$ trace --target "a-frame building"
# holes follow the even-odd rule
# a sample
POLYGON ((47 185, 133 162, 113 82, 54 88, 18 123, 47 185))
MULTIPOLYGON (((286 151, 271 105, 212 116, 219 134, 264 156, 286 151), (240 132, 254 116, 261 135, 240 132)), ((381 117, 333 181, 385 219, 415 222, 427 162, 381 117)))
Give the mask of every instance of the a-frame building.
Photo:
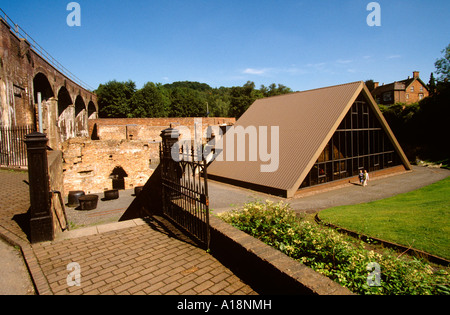
MULTIPOLYGON (((363 81, 357 82, 257 100, 236 123, 235 127, 246 132, 253 130, 269 130, 262 134, 258 134, 258 138, 267 136, 269 140, 267 153, 277 148, 279 153, 276 172, 261 172, 261 165, 268 165, 267 155, 263 161, 259 155, 257 161, 247 157, 256 156, 248 153, 256 148, 255 144, 249 144, 249 133, 245 145, 247 160, 227 159, 227 137, 236 137, 236 133, 226 133, 222 139, 223 155, 221 160, 217 159, 209 167, 208 176, 213 179, 244 187, 285 197, 292 197, 301 189, 357 176, 361 168, 373 172, 403 165, 406 170, 411 170, 411 165, 363 81), (272 127, 279 127, 279 142, 270 142, 272 127), (261 125, 267 129, 260 129, 261 125)), ((235 145, 232 152, 243 150, 242 146, 235 145)))

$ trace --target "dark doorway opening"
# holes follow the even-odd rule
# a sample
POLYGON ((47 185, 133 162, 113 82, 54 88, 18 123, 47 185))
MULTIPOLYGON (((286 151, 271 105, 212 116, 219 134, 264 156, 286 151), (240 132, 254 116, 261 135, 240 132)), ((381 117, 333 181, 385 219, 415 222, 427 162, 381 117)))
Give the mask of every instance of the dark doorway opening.
POLYGON ((128 175, 124 169, 120 166, 116 166, 110 175, 111 180, 112 178, 112 189, 125 190, 125 178, 129 176, 128 175))

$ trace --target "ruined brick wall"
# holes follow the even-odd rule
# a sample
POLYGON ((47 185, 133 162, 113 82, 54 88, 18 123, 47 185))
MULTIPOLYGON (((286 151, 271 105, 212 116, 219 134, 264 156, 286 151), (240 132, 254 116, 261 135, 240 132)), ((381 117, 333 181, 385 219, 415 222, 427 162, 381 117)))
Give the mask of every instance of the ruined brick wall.
MULTIPOLYGON (((89 121, 89 133, 92 139, 80 138, 70 139, 63 143, 63 148, 65 193, 75 190, 82 190, 86 193, 98 193, 115 188, 114 185, 123 184, 125 189, 132 189, 137 186, 143 186, 148 180, 159 163, 159 144, 161 140, 160 134, 165 128, 183 126, 187 127, 193 138, 194 132, 194 123, 199 119, 191 118, 160 118, 156 119, 95 119, 89 121), (114 173, 118 170, 127 174, 121 184, 119 178, 114 179, 114 173)), ((236 122, 234 118, 201 118, 203 137, 208 126, 225 125, 232 125, 236 122)))
POLYGON ((32 90, 33 77, 27 74, 32 71, 33 63, 29 44, 26 40, 18 38, 15 34, 11 32, 8 24, 2 19, 0 19, 0 124, 5 126, 26 125, 34 123, 34 110, 30 101, 31 90, 32 90))
POLYGON ((111 140, 97 141, 82 139, 70 139, 63 144, 64 176, 64 188, 67 193, 74 190, 83 190, 86 194, 93 193, 98 193, 115 188, 113 182, 122 179, 114 177, 115 170, 121 169, 126 175, 123 179, 123 188, 128 189, 144 185, 153 172, 155 166, 159 161, 159 144, 136 140, 131 141, 121 140, 111 140))
POLYGON ((189 129, 193 138, 194 132, 194 126, 196 121, 200 121, 202 125, 202 134, 203 136, 208 126, 229 125, 235 125, 236 119, 234 118, 138 118, 134 119, 93 119, 89 120, 89 134, 92 139, 105 140, 138 140, 160 141, 160 135, 161 131, 171 126, 175 127, 182 126, 189 128, 189 129))

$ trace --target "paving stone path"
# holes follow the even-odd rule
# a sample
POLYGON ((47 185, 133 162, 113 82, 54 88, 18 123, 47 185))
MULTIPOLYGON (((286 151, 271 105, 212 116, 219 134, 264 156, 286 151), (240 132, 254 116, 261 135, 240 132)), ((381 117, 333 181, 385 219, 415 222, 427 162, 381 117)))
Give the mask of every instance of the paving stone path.
MULTIPOLYGON (((211 255, 199 247, 191 240, 173 227, 169 222, 159 217, 139 221, 129 228, 129 223, 119 223, 96 228, 97 233, 92 233, 92 228, 80 229, 64 235, 70 235, 69 240, 62 237, 52 242, 30 245, 26 233, 26 218, 29 207, 29 199, 26 173, 0 171, 0 179, 3 183, 0 192, 0 235, 11 243, 21 246, 27 263, 32 275, 38 294, 84 294, 88 295, 107 294, 200 295, 253 295, 258 294, 211 255), (75 282, 78 271, 80 276, 80 286, 70 286, 75 282), (80 269, 67 267, 72 263, 77 263, 80 269)), ((15 280, 0 278, 0 286, 8 286, 9 281, 20 282, 30 276, 24 271, 15 274, 15 280)), ((21 290, 9 294, 24 294, 21 290)))
POLYGON ((4 241, 0 239, 0 295, 32 295, 35 293, 33 284, 28 274, 27 268, 19 250, 4 241))
POLYGON ((213 257, 200 248, 190 239, 175 229, 169 222, 160 217, 154 217, 150 219, 142 220, 137 226, 78 238, 35 245, 33 247, 42 269, 48 280, 52 291, 56 294, 144 294, 167 295, 211 295, 215 294, 228 295, 235 294, 239 295, 256 294, 253 289, 244 283, 228 269, 213 257), (81 286, 68 286, 67 278, 74 280, 74 276, 70 276, 72 269, 68 271, 67 266, 71 263, 75 263, 79 266, 81 286))

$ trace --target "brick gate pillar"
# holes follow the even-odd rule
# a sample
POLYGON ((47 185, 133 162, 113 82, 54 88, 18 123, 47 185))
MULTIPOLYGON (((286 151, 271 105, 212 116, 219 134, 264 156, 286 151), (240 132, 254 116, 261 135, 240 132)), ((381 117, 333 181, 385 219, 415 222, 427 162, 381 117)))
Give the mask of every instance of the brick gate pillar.
POLYGON ((30 134, 25 137, 25 142, 27 146, 29 183, 30 199, 31 210, 30 211, 30 237, 31 243, 36 243, 54 240, 53 216, 51 210, 51 206, 48 169, 47 148, 47 144, 48 140, 45 134, 36 132, 30 134))

